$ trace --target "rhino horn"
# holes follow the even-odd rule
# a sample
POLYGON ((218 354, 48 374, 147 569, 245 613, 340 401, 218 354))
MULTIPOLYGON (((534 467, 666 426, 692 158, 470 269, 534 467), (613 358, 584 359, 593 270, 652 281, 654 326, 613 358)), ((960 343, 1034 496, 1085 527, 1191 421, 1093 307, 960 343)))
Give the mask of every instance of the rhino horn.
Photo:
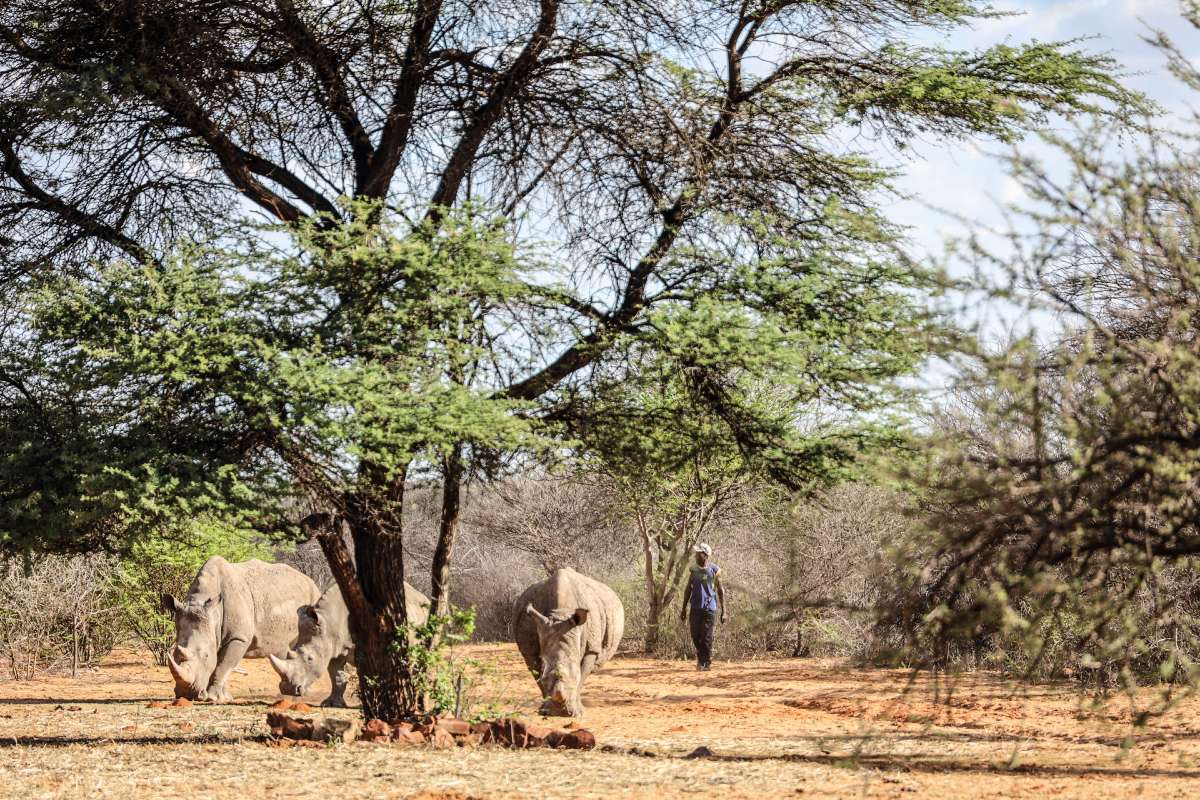
POLYGON ((177 683, 183 685, 191 685, 193 677, 191 668, 175 660, 172 654, 168 653, 167 658, 169 668, 177 683))
POLYGON ((534 607, 532 603, 528 603, 525 612, 525 613, 534 618, 535 621, 542 624, 548 624, 550 620, 542 614, 534 607))
POLYGON ((287 659, 282 659, 273 654, 269 654, 268 659, 270 664, 281 677, 291 680, 291 670, 287 659))

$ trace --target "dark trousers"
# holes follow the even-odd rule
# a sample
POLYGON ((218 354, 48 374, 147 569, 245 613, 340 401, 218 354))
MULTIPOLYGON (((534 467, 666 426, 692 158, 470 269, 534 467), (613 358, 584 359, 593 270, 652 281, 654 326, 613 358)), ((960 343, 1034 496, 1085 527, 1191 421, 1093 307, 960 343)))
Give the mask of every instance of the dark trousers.
POLYGON ((716 612, 703 610, 690 609, 690 628, 691 636, 696 652, 697 662, 700 667, 708 667, 711 663, 712 645, 716 612))

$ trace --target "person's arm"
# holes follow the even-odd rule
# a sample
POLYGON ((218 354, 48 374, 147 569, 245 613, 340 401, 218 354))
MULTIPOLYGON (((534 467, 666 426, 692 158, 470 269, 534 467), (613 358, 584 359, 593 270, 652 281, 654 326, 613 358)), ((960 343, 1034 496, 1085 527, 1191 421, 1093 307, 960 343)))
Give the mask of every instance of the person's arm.
POLYGON ((680 617, 681 621, 687 621, 687 614, 690 598, 692 591, 692 582, 689 576, 683 598, 683 602, 680 617))
POLYGON ((714 576, 714 580, 720 612, 720 621, 725 624, 728 620, 728 616, 722 584, 720 580, 720 570, 719 566, 714 576))

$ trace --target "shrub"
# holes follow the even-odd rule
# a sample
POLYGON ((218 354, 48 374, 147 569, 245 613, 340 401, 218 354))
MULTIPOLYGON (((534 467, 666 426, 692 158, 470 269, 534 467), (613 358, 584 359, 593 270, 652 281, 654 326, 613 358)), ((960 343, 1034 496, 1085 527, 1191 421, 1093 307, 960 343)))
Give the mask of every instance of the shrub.
POLYGON ((121 620, 112 593, 113 559, 105 556, 78 556, 45 555, 0 561, 0 655, 12 679, 28 680, 45 671, 70 667, 73 674, 79 667, 95 664, 110 651, 121 635, 121 620))

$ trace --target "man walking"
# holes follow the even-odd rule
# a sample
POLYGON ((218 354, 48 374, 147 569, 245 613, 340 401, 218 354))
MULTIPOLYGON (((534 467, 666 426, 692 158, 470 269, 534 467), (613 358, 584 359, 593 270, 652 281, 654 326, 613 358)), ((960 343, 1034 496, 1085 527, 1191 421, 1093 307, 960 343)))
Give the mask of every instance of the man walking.
POLYGON ((681 620, 687 622, 689 607, 691 611, 690 631, 697 658, 697 669, 704 671, 710 669, 715 618, 719 607, 721 623, 727 623, 727 613, 722 586, 719 579, 720 567, 710 563, 712 548, 707 544, 700 543, 694 549, 696 565, 692 567, 683 599, 683 607, 681 611, 681 620))

